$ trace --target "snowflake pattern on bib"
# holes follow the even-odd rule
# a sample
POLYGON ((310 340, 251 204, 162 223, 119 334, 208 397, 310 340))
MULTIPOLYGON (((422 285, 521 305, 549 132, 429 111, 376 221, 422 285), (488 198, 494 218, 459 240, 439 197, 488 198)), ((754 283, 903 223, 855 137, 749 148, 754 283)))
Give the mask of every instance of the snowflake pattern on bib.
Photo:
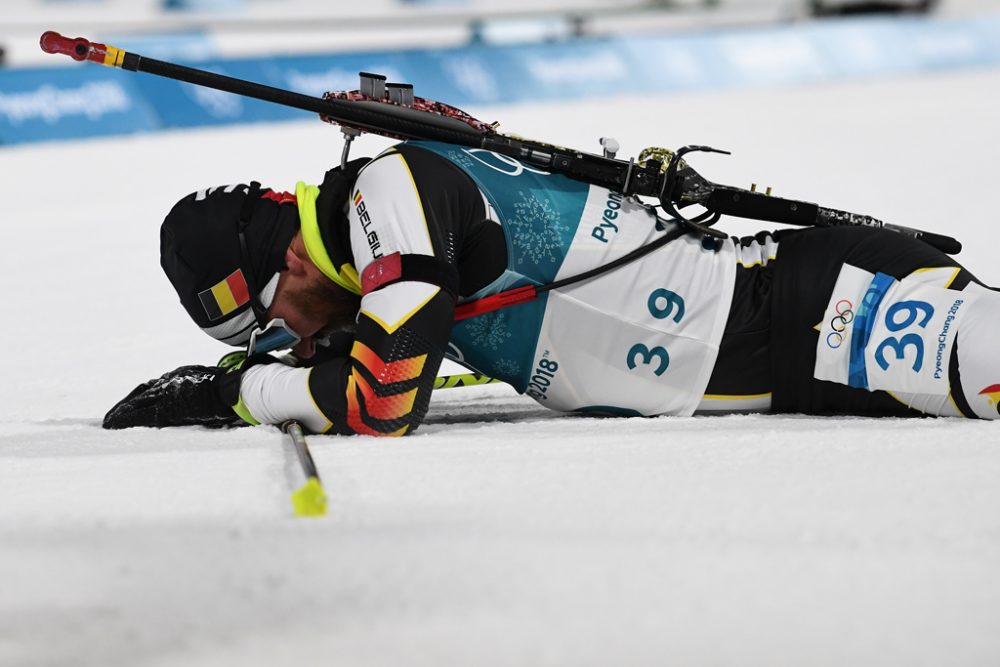
POLYGON ((547 200, 542 200, 531 193, 518 190, 520 201, 516 201, 513 207, 514 214, 507 222, 506 228, 510 235, 511 241, 519 252, 517 262, 522 264, 526 258, 537 265, 543 262, 556 262, 562 259, 563 239, 567 233, 572 233, 572 229, 562 221, 560 212, 547 200))
POLYGON ((468 320, 468 332, 475 343, 479 346, 493 350, 498 350, 512 335, 506 321, 507 313, 495 311, 468 320))
POLYGON ((492 365, 493 374, 495 377, 502 378, 516 377, 520 375, 522 367, 520 363, 513 359, 501 358, 495 361, 492 365))

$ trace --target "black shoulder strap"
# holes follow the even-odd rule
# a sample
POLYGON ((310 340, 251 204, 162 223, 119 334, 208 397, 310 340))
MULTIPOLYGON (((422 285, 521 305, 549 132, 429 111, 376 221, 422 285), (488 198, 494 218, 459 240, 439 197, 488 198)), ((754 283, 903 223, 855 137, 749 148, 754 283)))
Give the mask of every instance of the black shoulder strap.
POLYGON ((341 266, 345 263, 355 265, 348 230, 348 206, 354 185, 362 168, 370 162, 372 158, 360 158, 348 162, 344 168, 337 167, 327 172, 320 187, 320 193, 316 205, 320 234, 328 253, 336 266, 341 266))

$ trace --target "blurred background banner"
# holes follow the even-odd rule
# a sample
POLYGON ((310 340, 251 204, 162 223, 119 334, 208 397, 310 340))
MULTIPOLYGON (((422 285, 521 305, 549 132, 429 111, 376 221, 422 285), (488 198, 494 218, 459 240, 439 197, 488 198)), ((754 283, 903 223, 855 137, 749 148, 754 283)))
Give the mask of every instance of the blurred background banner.
POLYGON ((122 78, 119 72, 89 67, 87 72, 70 69, 7 71, 0 72, 0 142, 11 143, 67 139, 151 131, 162 126, 161 116, 150 108, 148 98, 140 92, 135 80, 122 78))
POLYGON ((375 1, 366 7, 332 13, 327 3, 216 0, 152 2, 20 2, 19 19, 0 28, 0 47, 11 44, 6 66, 0 68, 0 145, 153 131, 157 129, 302 119, 303 112, 152 76, 118 72, 41 54, 36 39, 45 28, 77 34, 149 57, 187 63, 212 71, 317 96, 328 90, 356 89, 358 71, 381 72, 391 80, 414 83, 416 94, 460 105, 490 104, 813 83, 1000 64, 1000 12, 986 5, 953 14, 927 14, 928 4, 855 3, 795 5, 717 0, 686 6, 679 2, 540 1, 535 3, 375 1), (814 18, 836 12, 866 16, 814 18))

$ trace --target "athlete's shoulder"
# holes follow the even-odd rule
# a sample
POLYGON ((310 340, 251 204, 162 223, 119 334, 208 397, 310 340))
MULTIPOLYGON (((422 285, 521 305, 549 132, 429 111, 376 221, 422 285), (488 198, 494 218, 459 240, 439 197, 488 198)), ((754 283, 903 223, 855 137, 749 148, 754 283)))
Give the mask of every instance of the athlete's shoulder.
POLYGON ((376 194, 381 197, 410 199, 415 193, 426 210, 443 210, 449 208, 448 202, 478 202, 482 199, 479 188, 471 178, 450 160, 435 152, 410 143, 402 143, 388 149, 371 160, 360 172, 354 190, 355 199, 358 192, 376 194))
POLYGON ((427 225, 422 196, 415 182, 413 170, 403 154, 390 148, 366 164, 357 177, 348 199, 348 228, 356 269, 360 272, 372 261, 395 252, 434 255, 433 247, 427 225))

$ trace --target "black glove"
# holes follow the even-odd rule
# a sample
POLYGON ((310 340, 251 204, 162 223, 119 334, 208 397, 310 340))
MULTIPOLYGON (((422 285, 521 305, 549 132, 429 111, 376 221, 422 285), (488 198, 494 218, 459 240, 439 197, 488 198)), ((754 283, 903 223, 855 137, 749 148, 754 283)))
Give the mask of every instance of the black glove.
POLYGON ((223 368, 192 365, 184 366, 138 386, 108 412, 104 418, 103 427, 107 429, 122 429, 136 426, 157 427, 199 425, 215 428, 247 424, 234 411, 232 406, 238 402, 240 372, 227 373, 223 368))

